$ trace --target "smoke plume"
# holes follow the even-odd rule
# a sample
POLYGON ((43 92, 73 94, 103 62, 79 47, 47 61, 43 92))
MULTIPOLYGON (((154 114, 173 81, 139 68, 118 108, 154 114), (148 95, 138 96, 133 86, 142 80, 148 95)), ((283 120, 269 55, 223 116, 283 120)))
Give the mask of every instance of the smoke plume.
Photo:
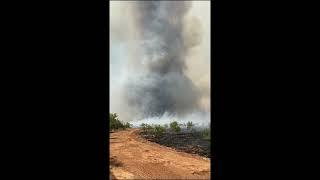
POLYGON ((121 42, 125 41, 128 56, 127 67, 123 68, 122 75, 123 79, 117 78, 118 83, 111 84, 111 89, 113 85, 118 88, 110 93, 111 101, 111 106, 124 118, 128 121, 140 119, 151 119, 155 117, 184 117, 188 114, 198 114, 209 110, 203 108, 203 102, 210 97, 210 81, 202 79, 210 79, 210 74, 207 67, 211 65, 205 62, 206 68, 187 66, 195 62, 200 62, 199 57, 192 55, 202 51, 195 48, 203 42, 203 26, 199 18, 192 16, 188 14, 192 7, 192 1, 139 1, 135 2, 127 2, 122 7, 123 12, 125 10, 128 23, 121 26, 122 28, 117 29, 118 22, 111 23, 111 44, 112 47, 112 42, 121 42), (194 71, 205 71, 205 75, 192 79, 198 73, 194 71), (123 34, 118 32, 120 31, 127 31, 123 34))

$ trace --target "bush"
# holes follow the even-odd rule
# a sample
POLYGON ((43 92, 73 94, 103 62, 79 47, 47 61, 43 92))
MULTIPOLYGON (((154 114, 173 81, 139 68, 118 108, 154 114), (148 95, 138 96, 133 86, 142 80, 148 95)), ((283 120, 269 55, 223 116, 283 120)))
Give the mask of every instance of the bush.
POLYGON ((118 118, 118 115, 115 113, 110 113, 109 118, 109 120, 110 130, 123 129, 130 128, 131 126, 131 124, 127 122, 126 124, 122 123, 118 118))
POLYGON ((140 126, 143 131, 146 131, 146 124, 144 123, 143 122, 140 126))
POLYGON ((144 132, 152 132, 153 131, 153 127, 152 126, 148 124, 142 123, 140 126, 144 132))
POLYGON ((153 129, 153 132, 156 137, 162 136, 165 131, 165 128, 160 125, 155 125, 153 129))
POLYGON ((192 122, 190 121, 188 122, 187 123, 187 129, 190 129, 194 126, 192 122))
POLYGON ((131 125, 128 121, 124 126, 124 128, 131 128, 132 127, 132 123, 131 125))
POLYGON ((170 129, 175 132, 180 132, 181 130, 181 129, 177 121, 174 121, 170 123, 170 129))
POLYGON ((152 132, 153 128, 151 125, 147 124, 146 125, 146 129, 148 132, 152 132))
POLYGON ((162 136, 166 130, 164 126, 158 125, 151 125, 143 123, 140 126, 143 131, 147 133, 150 133, 156 136, 157 137, 162 136))

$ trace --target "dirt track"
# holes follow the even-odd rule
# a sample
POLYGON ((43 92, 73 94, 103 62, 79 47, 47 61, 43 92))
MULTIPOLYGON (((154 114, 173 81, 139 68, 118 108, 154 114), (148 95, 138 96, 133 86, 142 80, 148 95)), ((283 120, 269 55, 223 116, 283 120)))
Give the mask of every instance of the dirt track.
POLYGON ((110 169, 113 179, 186 179, 210 179, 210 160, 199 156, 176 151, 168 147, 162 146, 158 144, 147 141, 137 135, 138 129, 130 129, 123 131, 115 132, 110 134, 110 169))

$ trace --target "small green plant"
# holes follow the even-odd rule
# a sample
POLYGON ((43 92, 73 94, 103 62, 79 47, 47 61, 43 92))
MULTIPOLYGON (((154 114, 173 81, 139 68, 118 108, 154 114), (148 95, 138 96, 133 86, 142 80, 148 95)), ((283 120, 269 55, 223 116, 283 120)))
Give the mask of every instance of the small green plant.
POLYGON ((174 121, 170 123, 170 129, 175 132, 180 132, 181 130, 181 129, 177 121, 174 121))

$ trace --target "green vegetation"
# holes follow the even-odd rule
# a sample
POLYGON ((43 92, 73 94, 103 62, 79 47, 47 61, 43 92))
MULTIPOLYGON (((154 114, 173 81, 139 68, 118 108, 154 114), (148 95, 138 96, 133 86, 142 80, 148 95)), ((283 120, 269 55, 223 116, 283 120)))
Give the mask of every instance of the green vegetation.
POLYGON ((191 129, 194 125, 193 125, 192 121, 188 121, 187 124, 187 129, 191 129))
POLYGON ((211 139, 210 130, 211 129, 207 128, 202 131, 202 135, 203 139, 211 140, 209 139, 211 139))
POLYGON ((160 125, 155 125, 153 129, 153 131, 156 137, 162 136, 165 131, 165 128, 160 125))
POLYGON ((124 128, 131 128, 133 126, 128 122, 126 122, 126 125, 125 123, 124 128))
POLYGON ((156 136, 157 137, 161 136, 166 130, 165 126, 157 125, 151 125, 143 123, 140 126, 144 132, 147 132, 152 134, 156 136))
POLYGON ((148 132, 152 132, 153 131, 153 127, 152 126, 148 124, 142 123, 140 126, 143 131, 148 132))
POLYGON ((128 123, 124 123, 122 122, 118 119, 118 115, 115 113, 110 113, 109 116, 109 122, 110 130, 123 129, 130 128, 131 126, 131 124, 127 122, 128 123))
POLYGON ((170 123, 170 130, 176 132, 180 132, 181 130, 181 129, 177 121, 174 121, 170 123))
MULTIPOLYGON (((169 125, 167 124, 162 125, 164 126, 158 125, 151 124, 153 125, 151 125, 143 123, 140 126, 143 131, 151 134, 157 137, 159 137, 161 136, 168 130, 176 133, 181 132, 181 128, 177 121, 172 121, 169 125)), ((208 128, 206 128, 199 132, 201 136, 201 138, 208 140, 211 140, 211 136, 210 131, 211 131, 210 127, 208 128)), ((193 127, 195 126, 193 122, 191 121, 190 121, 185 124, 181 124, 184 125, 181 127, 186 127, 189 131, 191 128, 191 132, 194 132, 195 130, 193 127)))
POLYGON ((143 122, 140 126, 140 128, 144 131, 146 131, 146 124, 144 123, 143 122))

